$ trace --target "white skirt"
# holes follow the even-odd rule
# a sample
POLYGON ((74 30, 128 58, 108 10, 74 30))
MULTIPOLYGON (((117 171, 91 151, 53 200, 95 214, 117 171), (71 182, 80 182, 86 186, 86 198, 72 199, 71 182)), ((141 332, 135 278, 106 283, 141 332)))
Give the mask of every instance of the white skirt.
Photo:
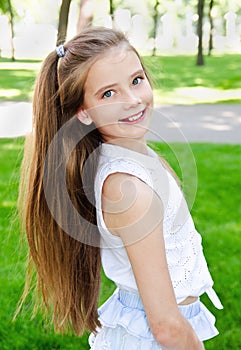
MULTIPOLYGON (((96 334, 92 333, 89 338, 89 343, 92 350, 162 350, 160 344, 156 341, 151 332, 148 322, 139 294, 120 289, 117 289, 112 295, 99 309, 99 318, 102 325, 101 329, 97 330, 96 334)), ((180 305, 179 309, 182 315, 189 321, 201 342, 217 335, 218 331, 215 326, 215 318, 199 299, 195 302, 188 305, 180 305)))

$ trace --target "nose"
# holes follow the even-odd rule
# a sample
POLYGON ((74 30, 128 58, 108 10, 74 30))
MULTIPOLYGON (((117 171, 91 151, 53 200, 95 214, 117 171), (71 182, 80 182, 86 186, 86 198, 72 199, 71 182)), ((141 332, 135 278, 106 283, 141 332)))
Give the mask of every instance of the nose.
POLYGON ((137 105, 142 103, 142 101, 141 97, 134 93, 132 93, 134 92, 129 90, 125 92, 124 100, 125 102, 125 108, 128 109, 134 107, 138 106, 137 105))

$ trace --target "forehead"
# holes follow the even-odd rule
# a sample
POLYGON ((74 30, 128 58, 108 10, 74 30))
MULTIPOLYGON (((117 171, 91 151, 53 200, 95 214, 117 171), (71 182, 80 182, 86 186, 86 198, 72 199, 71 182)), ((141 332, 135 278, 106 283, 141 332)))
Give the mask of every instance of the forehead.
POLYGON ((97 60, 95 63, 99 64, 103 64, 108 63, 117 64, 121 63, 127 59, 130 58, 137 59, 135 60, 139 61, 139 59, 136 53, 131 49, 125 46, 119 46, 117 47, 113 47, 108 50, 105 54, 98 59, 97 60))
POLYGON ((123 74, 127 74, 131 71, 137 69, 141 69, 142 67, 140 60, 136 53, 132 50, 124 47, 117 47, 115 48, 111 48, 106 54, 95 61, 90 68, 87 76, 86 83, 92 78, 99 79, 105 78, 109 77, 110 78, 120 73, 123 74))

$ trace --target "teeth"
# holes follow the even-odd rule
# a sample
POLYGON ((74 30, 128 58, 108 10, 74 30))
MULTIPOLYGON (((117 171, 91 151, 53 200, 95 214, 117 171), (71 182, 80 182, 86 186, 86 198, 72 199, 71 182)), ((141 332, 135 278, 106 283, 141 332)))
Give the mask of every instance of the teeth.
POLYGON ((130 121, 134 121, 138 119, 142 116, 142 112, 137 115, 129 118, 127 119, 130 121))

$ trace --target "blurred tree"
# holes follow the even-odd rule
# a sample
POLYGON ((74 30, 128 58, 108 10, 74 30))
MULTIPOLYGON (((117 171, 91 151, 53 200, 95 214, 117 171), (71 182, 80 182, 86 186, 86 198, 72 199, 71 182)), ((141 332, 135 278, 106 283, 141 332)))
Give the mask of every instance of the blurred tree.
POLYGON ((198 43, 198 51, 196 65, 200 66, 204 65, 203 50, 203 22, 204 6, 205 0, 198 0, 198 7, 197 5, 198 11, 198 23, 197 27, 198 43))
POLYGON ((7 0, 7 4, 9 12, 10 31, 11 33, 11 57, 14 62, 15 59, 15 53, 13 40, 14 36, 14 15, 13 8, 11 2, 11 0, 7 0))
POLYGON ((64 43, 66 39, 67 30, 68 26, 68 19, 69 11, 71 0, 62 0, 61 6, 60 8, 59 19, 58 28, 57 39, 56 44, 57 46, 64 43))
POLYGON ((152 53, 152 56, 155 56, 156 54, 156 40, 157 36, 158 24, 160 16, 159 13, 159 9, 160 1, 158 0, 155 1, 154 10, 153 18, 154 24, 154 30, 153 28, 154 34, 153 32, 154 36, 154 41, 152 53))
POLYGON ((11 1, 12 0, 0 0, 0 9, 2 13, 7 15, 9 20, 10 30, 11 38, 10 36, 11 52, 11 58, 14 62, 15 58, 15 53, 13 41, 14 35, 14 14, 13 7, 11 1))
POLYGON ((214 0, 210 0, 209 5, 209 13, 208 13, 210 25, 209 43, 209 48, 208 52, 209 56, 210 56, 213 49, 213 38, 214 24, 213 20, 212 11, 214 3, 214 0))
POLYGON ((133 2, 122 0, 109 0, 109 14, 111 17, 112 23, 114 27, 114 15, 116 10, 121 7, 122 8, 126 9, 130 9, 130 6, 133 5, 133 2))
POLYGON ((115 7, 114 6, 114 1, 113 0, 109 0, 109 13, 112 19, 113 17, 115 7))
POLYGON ((77 31, 78 33, 82 31, 85 28, 89 26, 91 26, 93 20, 94 6, 94 0, 80 0, 80 8, 77 26, 77 31))

